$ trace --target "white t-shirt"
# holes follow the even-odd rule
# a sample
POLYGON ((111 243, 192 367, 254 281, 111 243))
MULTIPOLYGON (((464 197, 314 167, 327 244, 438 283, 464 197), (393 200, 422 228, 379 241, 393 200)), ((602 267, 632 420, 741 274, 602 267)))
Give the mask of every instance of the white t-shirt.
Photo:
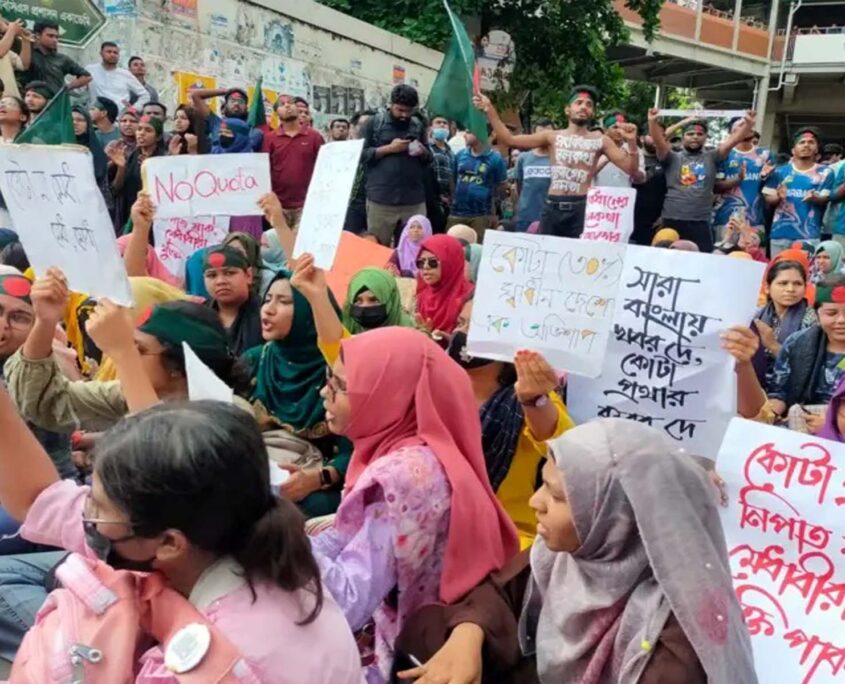
POLYGON ((149 93, 143 85, 128 70, 118 67, 107 70, 100 64, 93 64, 85 67, 92 77, 89 87, 89 97, 92 102, 98 97, 104 97, 114 101, 120 111, 130 103, 131 95, 134 94, 138 97, 134 105, 139 109, 151 99, 149 93))
MULTIPOLYGON (((592 185, 595 187, 623 187, 630 188, 632 185, 631 177, 625 172, 608 160, 603 168, 594 177, 592 185)), ((645 174, 645 157, 641 150, 638 155, 640 173, 645 174)), ((601 156, 598 163, 601 164, 606 161, 606 157, 601 156)), ((621 149, 628 155, 628 150, 625 145, 621 149)))

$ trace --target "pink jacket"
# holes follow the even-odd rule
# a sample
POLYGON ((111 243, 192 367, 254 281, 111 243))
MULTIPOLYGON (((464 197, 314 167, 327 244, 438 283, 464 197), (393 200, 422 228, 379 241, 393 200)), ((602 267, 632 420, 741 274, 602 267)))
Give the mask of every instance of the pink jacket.
MULTIPOLYGON (((231 559, 221 559, 207 570, 196 584, 189 599, 238 649, 259 676, 262 684, 360 684, 364 681, 357 647, 345 617, 328 592, 324 592, 323 608, 316 620, 305 626, 295 624, 303 618, 300 602, 310 606, 310 595, 298 596, 269 583, 255 584, 256 597, 255 602, 245 581, 237 575, 237 564, 231 559)), ((30 509, 21 529, 21 536, 33 542, 58 546, 92 558, 96 555, 86 545, 81 521, 84 502, 90 488, 77 486, 72 481, 64 480, 53 485, 40 494, 30 509)), ((165 668, 162 650, 156 646, 143 654, 136 684, 175 684, 178 680, 165 668)))

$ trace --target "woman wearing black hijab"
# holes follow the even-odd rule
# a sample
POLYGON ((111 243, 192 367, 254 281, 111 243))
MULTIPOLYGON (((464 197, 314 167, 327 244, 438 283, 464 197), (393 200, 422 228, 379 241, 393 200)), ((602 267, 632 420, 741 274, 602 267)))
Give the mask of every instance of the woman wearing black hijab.
POLYGON ((102 193, 108 192, 107 175, 107 158, 101 143, 93 130, 93 123, 87 110, 81 106, 75 104, 72 108, 73 125, 77 143, 88 148, 92 155, 95 178, 102 193))

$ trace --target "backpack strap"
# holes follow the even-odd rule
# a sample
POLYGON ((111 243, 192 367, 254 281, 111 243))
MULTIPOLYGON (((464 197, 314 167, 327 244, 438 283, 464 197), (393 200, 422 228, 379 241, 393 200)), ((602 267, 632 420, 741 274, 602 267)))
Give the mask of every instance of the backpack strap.
POLYGON ((234 645, 199 611, 183 596, 169 587, 162 587, 160 591, 140 592, 148 595, 143 599, 141 623, 144 630, 157 640, 165 656, 165 664, 172 669, 180 684, 260 684, 259 678, 234 645), (193 665, 185 672, 178 672, 179 661, 186 665, 193 665))

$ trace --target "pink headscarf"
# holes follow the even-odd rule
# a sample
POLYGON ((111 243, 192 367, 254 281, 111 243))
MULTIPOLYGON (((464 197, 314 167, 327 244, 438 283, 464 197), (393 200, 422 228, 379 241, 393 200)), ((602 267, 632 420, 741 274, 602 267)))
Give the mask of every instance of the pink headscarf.
POLYGON ((406 223, 401 234, 396 251, 398 259, 400 271, 410 272, 414 278, 417 274, 416 261, 422 242, 433 235, 432 226, 430 221, 423 215, 414 215, 406 223), (419 223, 423 231, 423 235, 419 240, 415 242, 410 239, 409 234, 410 226, 414 223, 419 223))
MULTIPOLYGON (((159 259, 153 247, 148 245, 146 255, 146 270, 148 275, 180 289, 184 288, 184 280, 173 275, 159 259)), ((118 248, 121 256, 125 255, 131 235, 124 235, 117 239, 118 248)))
POLYGON ((454 237, 442 234, 433 236, 424 241, 420 247, 420 253, 424 250, 431 252, 439 259, 441 266, 441 280, 435 285, 428 285, 418 273, 416 300, 417 312, 426 324, 435 329, 450 333, 454 328, 461 309, 475 288, 466 278, 464 249, 459 241, 454 237))
POLYGON ((388 327, 370 331, 345 339, 341 344, 352 414, 345 434, 354 441, 354 450, 346 475, 346 488, 351 490, 365 469, 373 462, 403 447, 425 444, 430 448, 443 468, 452 490, 449 530, 440 588, 440 599, 448 604, 462 596, 519 550, 515 528, 493 493, 486 470, 481 444, 480 421, 468 375, 423 333, 409 328, 388 327))

